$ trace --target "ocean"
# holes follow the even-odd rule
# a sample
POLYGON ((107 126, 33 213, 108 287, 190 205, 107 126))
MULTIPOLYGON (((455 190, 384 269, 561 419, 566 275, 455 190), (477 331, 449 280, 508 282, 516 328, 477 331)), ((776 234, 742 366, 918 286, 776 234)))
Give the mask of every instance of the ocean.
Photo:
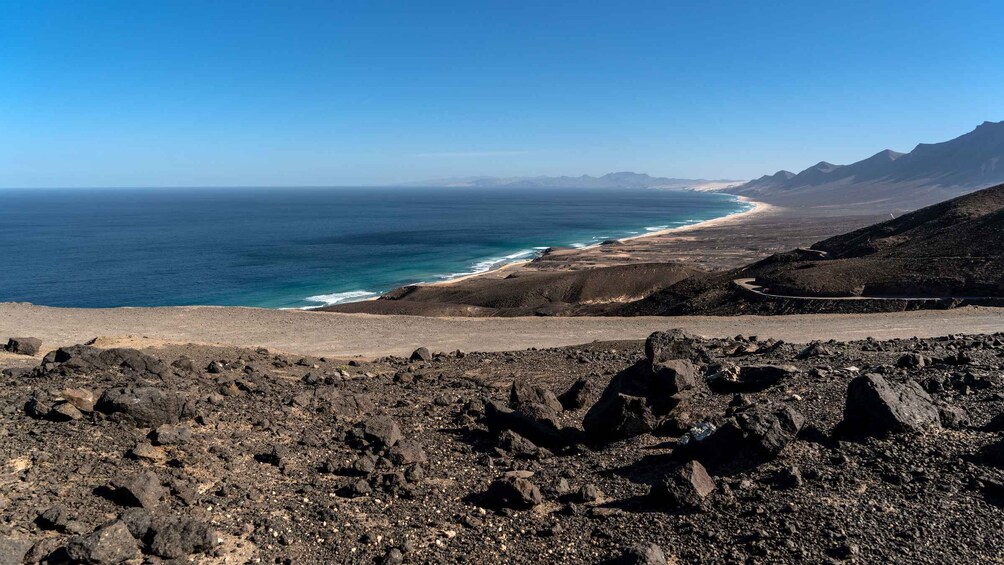
POLYGON ((404 284, 439 281, 488 270, 509 262, 530 258, 549 246, 583 246, 720 217, 748 207, 729 195, 650 189, 558 189, 366 188, 2 189, 0 197, 0 301, 21 301, 50 306, 89 307, 192 305, 234 305, 276 308, 305 308, 365 299, 404 284))

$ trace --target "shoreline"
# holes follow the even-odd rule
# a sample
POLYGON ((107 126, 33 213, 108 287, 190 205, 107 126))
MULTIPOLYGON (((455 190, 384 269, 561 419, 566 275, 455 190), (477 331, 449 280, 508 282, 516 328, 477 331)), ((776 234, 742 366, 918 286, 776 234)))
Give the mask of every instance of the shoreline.
MULTIPOLYGON (((693 223, 615 239, 618 242, 637 241, 642 239, 674 234, 700 229, 719 226, 738 221, 744 221, 756 216, 763 215, 776 210, 777 206, 754 200, 748 197, 734 194, 737 202, 749 204, 749 208, 714 218, 693 223)), ((418 283, 404 286, 438 287, 447 286, 481 277, 498 274, 499 272, 530 264, 541 255, 530 259, 523 259, 501 264, 497 267, 478 273, 472 273, 455 278, 441 281, 418 283)), ((603 241, 585 246, 571 249, 568 254, 573 254, 595 249, 603 245, 603 241)), ((355 302, 362 302, 380 299, 380 295, 355 302)))

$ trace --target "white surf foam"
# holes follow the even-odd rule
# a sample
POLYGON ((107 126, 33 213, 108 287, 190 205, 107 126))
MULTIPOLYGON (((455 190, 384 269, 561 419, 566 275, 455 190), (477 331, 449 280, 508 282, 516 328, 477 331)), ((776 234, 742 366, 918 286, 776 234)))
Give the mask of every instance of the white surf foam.
POLYGON ((375 296, 379 293, 362 290, 344 292, 318 295, 306 297, 305 300, 311 302, 320 303, 326 306, 358 301, 375 296))

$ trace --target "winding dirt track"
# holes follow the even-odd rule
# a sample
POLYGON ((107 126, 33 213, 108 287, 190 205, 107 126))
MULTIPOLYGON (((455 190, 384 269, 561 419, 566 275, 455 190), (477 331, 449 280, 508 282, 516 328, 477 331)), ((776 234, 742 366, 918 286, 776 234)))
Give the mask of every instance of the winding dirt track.
POLYGON ((706 336, 756 335, 804 343, 816 339, 852 340, 865 338, 930 337, 958 333, 991 333, 1004 331, 1004 308, 969 307, 951 310, 928 310, 882 314, 823 314, 763 317, 753 316, 721 317, 700 316, 613 318, 591 317, 569 318, 437 318, 272 310, 251 308, 193 307, 86 309, 51 308, 18 303, 0 303, 0 340, 10 336, 32 336, 42 338, 46 349, 88 341, 99 336, 134 336, 133 343, 182 342, 244 346, 262 346, 279 351, 312 355, 373 357, 392 354, 405 355, 422 345, 436 351, 498 351, 580 344, 598 340, 641 339, 654 331, 678 327, 706 336))
POLYGON ((856 296, 809 296, 787 295, 765 292, 764 287, 755 283, 756 278, 742 278, 733 280, 733 284, 745 291, 764 297, 770 298, 798 300, 833 301, 894 301, 925 302, 945 302, 954 300, 977 301, 1000 300, 997 298, 976 296, 924 297, 904 297, 856 296))

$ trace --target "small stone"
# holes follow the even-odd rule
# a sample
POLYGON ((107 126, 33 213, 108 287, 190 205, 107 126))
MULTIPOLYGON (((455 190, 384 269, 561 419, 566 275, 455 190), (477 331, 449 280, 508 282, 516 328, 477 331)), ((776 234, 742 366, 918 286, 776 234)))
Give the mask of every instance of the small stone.
POLYGON ((177 445, 189 442, 193 436, 192 430, 189 426, 181 425, 164 424, 156 428, 153 434, 155 442, 160 445, 177 445))
POLYGON ((56 404, 52 407, 47 415, 47 418, 54 421, 64 421, 79 420, 83 418, 82 412, 69 402, 61 402, 56 404))
POLYGON ((161 463, 167 460, 167 455, 163 449, 154 446, 144 441, 137 443, 137 445, 130 450, 130 455, 137 459, 143 460, 156 463, 161 463))
POLYGON ((115 492, 116 498, 125 505, 132 506, 137 506, 148 509, 155 508, 163 497, 167 495, 167 491, 162 485, 158 476, 152 472, 147 472, 138 475, 121 483, 114 484, 117 488, 115 492))
POLYGON ((584 503, 599 503, 605 498, 603 492, 596 486, 592 484, 586 484, 581 487, 578 493, 578 499, 584 503))
POLYGON ((620 557, 613 562, 617 565, 667 565, 667 558, 663 550, 657 544, 640 544, 627 548, 620 557))
POLYGON ((685 510, 694 510, 702 507, 704 500, 717 486, 702 464, 697 461, 689 461, 671 471, 653 488, 652 493, 654 497, 676 509, 685 510))
POLYGON ((74 406, 79 410, 83 412, 92 412, 97 399, 95 393, 86 388, 68 388, 63 390, 62 395, 65 400, 74 406))
POLYGON ((529 509, 543 502, 543 498, 539 489, 527 479, 516 477, 504 477, 493 482, 486 493, 486 502, 491 506, 499 508, 529 509))

